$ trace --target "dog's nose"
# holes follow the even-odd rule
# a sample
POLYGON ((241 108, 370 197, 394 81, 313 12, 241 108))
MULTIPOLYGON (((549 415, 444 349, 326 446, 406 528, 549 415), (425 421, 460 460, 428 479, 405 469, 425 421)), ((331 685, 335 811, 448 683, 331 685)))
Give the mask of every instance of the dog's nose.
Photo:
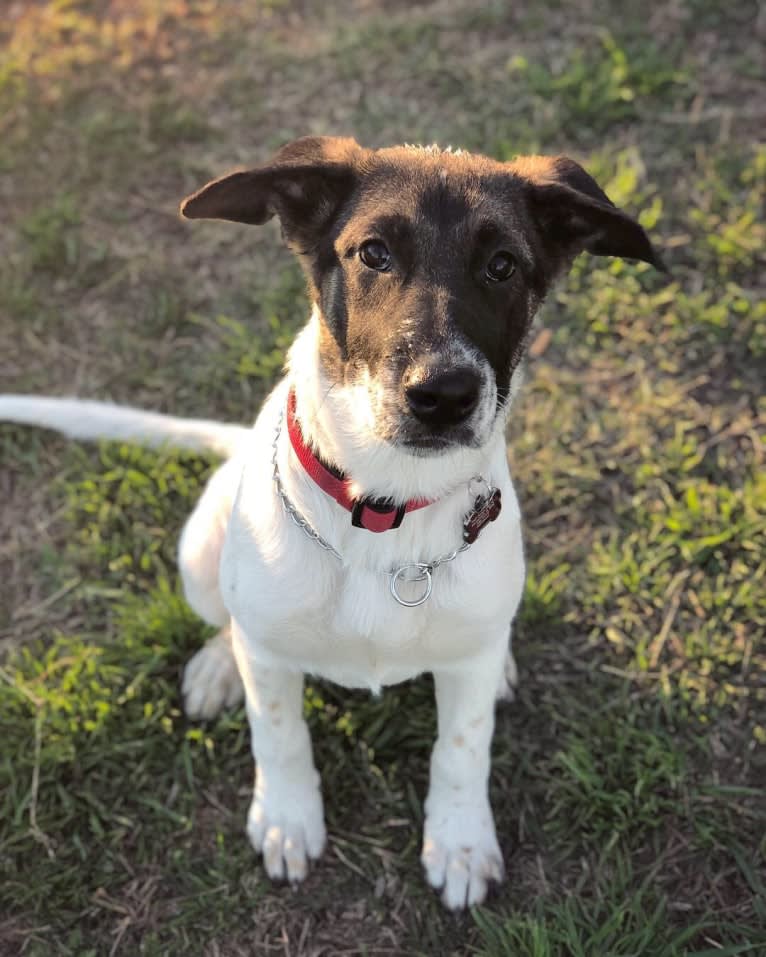
POLYGON ((479 399, 480 381, 478 374, 470 368, 457 368, 442 372, 426 374, 419 378, 410 381, 405 390, 406 401, 413 415, 424 424, 438 426, 456 425, 465 420, 475 408, 479 399))

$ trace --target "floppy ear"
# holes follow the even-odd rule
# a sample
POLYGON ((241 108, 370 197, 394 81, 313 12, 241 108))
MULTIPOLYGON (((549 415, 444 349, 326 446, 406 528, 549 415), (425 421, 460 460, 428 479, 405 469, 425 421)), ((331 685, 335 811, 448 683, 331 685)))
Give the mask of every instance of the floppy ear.
POLYGON ((584 250, 597 255, 624 257, 644 261, 663 271, 667 269, 641 226, 627 214, 616 208, 592 177, 573 160, 563 157, 522 157, 511 165, 512 170, 526 181, 531 212, 541 231, 544 242, 556 256, 568 260, 584 250))
POLYGON ((192 219, 203 218, 220 219, 260 226, 277 214, 288 240, 307 241, 327 224, 343 199, 353 189, 357 167, 365 151, 352 139, 329 137, 305 137, 283 146, 268 165, 250 170, 236 172, 212 181, 184 200, 180 211, 184 217, 192 219))

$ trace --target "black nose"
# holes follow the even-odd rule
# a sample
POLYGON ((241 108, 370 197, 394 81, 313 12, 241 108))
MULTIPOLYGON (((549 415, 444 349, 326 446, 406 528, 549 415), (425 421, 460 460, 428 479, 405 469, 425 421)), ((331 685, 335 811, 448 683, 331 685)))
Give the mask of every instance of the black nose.
POLYGON ((436 426, 448 426, 458 424, 466 419, 474 410, 478 402, 480 387, 480 380, 478 374, 470 368, 457 368, 441 372, 430 372, 411 381, 405 389, 406 401, 413 415, 424 424, 436 426))

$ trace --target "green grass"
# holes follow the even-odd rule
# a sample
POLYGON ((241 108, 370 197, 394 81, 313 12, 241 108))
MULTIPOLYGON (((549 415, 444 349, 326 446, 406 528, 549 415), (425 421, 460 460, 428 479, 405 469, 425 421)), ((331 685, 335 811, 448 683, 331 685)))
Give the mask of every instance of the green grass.
POLYGON ((726 11, 704 0, 633 12, 608 0, 580 5, 395 5, 390 11, 344 2, 308 13, 289 4, 57 2, 30 4, 0 28, 0 188, 7 201, 0 229, 0 361, 4 391, 78 393, 188 414, 250 421, 280 371, 286 347, 307 313, 302 280, 272 224, 259 231, 221 223, 191 228, 177 219, 177 201, 214 174, 263 159, 285 139, 308 132, 353 133, 368 144, 438 140, 508 158, 522 151, 568 152, 584 162, 614 200, 642 218, 672 269, 666 278, 641 265, 582 257, 546 302, 526 387, 512 419, 508 448, 523 508, 530 571, 514 639, 522 678, 517 702, 498 713, 491 790, 509 878, 482 909, 461 917, 446 915, 420 875, 419 840, 435 716, 428 677, 373 697, 312 681, 304 699, 326 795, 330 848, 299 890, 269 884, 243 835, 253 771, 243 710, 202 726, 184 718, 178 689, 183 664, 209 633, 180 598, 174 554, 180 529, 215 462, 113 444, 84 448, 36 431, 0 425, 0 953, 33 955, 476 954, 485 957, 700 957, 766 953, 766 331, 762 199, 766 178, 755 4, 726 11))
POLYGON ((653 888, 653 873, 638 883, 628 863, 619 860, 612 868, 604 867, 600 873, 605 885, 595 887, 595 900, 580 894, 556 903, 535 907, 534 916, 499 919, 484 911, 476 917, 482 936, 482 946, 474 952, 484 957, 506 957, 519 953, 529 957, 590 957, 594 954, 608 954, 612 957, 633 957, 650 954, 665 957, 733 957, 740 954, 757 954, 762 944, 758 941, 729 943, 728 934, 732 932, 736 940, 739 936, 737 927, 724 932, 723 942, 711 947, 697 947, 692 943, 704 928, 704 923, 691 923, 682 929, 677 926, 662 897, 653 888))
POLYGON ((584 126, 595 141, 617 124, 637 120, 662 104, 663 99, 677 96, 676 88, 684 89, 688 83, 687 73, 672 66, 679 54, 671 46, 661 49, 642 37, 640 42, 625 47, 606 29, 601 29, 593 41, 571 48, 564 63, 552 69, 547 59, 530 62, 522 55, 513 56, 508 65, 510 73, 519 76, 535 97, 535 105, 550 126, 545 132, 549 135, 555 130, 581 135, 584 126))

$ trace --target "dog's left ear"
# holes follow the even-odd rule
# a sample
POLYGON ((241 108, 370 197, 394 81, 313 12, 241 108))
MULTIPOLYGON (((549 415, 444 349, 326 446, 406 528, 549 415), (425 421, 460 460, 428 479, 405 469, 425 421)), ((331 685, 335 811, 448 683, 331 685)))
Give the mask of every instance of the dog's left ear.
POLYGON ((269 163, 262 167, 233 173, 212 181, 183 201, 180 211, 185 218, 212 218, 257 225, 265 223, 275 215, 279 217, 286 238, 300 243, 310 242, 315 234, 326 226, 344 198, 352 191, 356 178, 356 171, 365 151, 353 139, 332 137, 304 137, 283 146, 269 163))
POLYGON ((567 261, 583 251, 605 256, 619 256, 644 261, 665 272, 666 268, 641 225, 614 205, 595 181, 580 165, 567 157, 523 157, 510 164, 511 171, 525 182, 532 214, 541 230, 543 241, 556 257, 567 261))

